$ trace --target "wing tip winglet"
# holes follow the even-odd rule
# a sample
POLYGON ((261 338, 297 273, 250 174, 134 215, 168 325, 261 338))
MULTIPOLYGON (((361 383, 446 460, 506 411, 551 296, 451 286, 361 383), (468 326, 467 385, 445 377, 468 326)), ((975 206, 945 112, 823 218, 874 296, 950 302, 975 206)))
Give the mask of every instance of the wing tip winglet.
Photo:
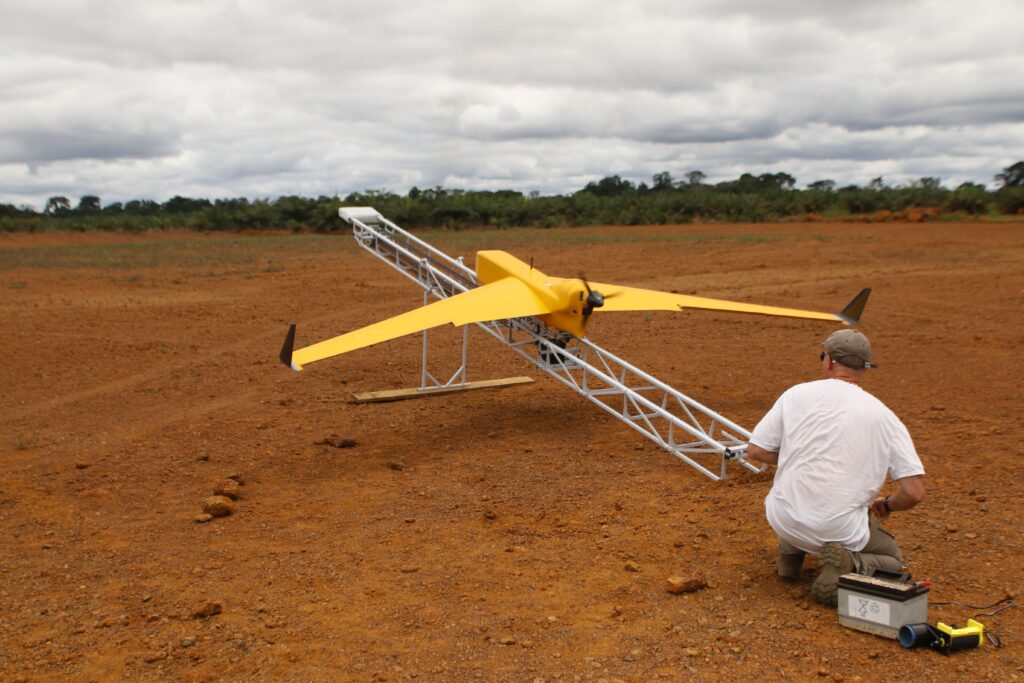
POLYGON ((295 363, 292 359, 295 338, 296 324, 290 325, 280 352, 279 358, 284 365, 296 371, 300 371, 302 367, 295 363))
POLYGON ((864 287, 842 311, 836 314, 838 318, 848 325, 854 325, 858 324, 862 315, 872 289, 864 287))

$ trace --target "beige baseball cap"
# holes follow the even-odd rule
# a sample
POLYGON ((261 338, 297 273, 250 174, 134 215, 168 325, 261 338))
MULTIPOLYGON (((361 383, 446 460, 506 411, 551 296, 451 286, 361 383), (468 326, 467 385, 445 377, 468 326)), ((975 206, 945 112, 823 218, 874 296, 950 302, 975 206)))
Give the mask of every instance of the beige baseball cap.
POLYGON ((871 362, 871 346, 867 337, 856 329, 841 329, 831 334, 823 344, 824 350, 834 361, 855 369, 876 368, 879 366, 871 362))

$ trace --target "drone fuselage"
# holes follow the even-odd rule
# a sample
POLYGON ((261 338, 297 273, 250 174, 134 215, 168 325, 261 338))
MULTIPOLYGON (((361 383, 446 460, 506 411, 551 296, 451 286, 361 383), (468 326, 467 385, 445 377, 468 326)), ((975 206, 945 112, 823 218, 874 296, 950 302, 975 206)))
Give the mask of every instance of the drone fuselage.
POLYGON ((548 325, 562 330, 579 338, 585 337, 585 319, 584 310, 586 306, 587 290, 582 280, 553 277, 546 274, 506 252, 498 250, 477 251, 476 262, 476 275, 481 284, 488 284, 509 277, 515 278, 527 284, 536 295, 548 304, 553 312, 536 316, 548 325))

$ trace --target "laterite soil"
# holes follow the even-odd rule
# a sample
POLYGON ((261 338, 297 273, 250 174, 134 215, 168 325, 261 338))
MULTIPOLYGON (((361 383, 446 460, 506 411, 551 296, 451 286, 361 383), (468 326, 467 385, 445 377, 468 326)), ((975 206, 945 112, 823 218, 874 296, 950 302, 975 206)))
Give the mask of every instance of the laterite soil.
MULTIPOLYGON (((1018 680, 1024 677, 1024 607, 979 620, 1002 634, 1006 648, 986 647, 946 657, 839 627, 835 612, 810 602, 811 562, 798 586, 782 584, 772 573, 774 538, 762 514, 771 474, 744 473, 715 484, 478 332, 471 333, 470 379, 532 375, 535 383, 503 390, 372 405, 351 404, 351 393, 414 386, 419 378, 420 338, 398 340, 289 372, 275 359, 288 323, 296 320, 302 345, 411 309, 423 300, 415 285, 355 246, 350 236, 0 235, 0 424, 0 681, 178 680, 388 681, 921 680, 1018 680), (231 473, 245 480, 233 515, 202 524, 193 520, 214 487, 231 473), (685 596, 666 593, 667 577, 704 572, 710 586, 685 596), (344 450, 316 443, 333 434, 358 442, 344 450), (222 612, 201 620, 190 615, 206 602, 218 602, 222 612)), ((933 581, 932 599, 986 605, 1022 588, 1021 388, 1024 351, 1024 231, 1021 223, 795 224, 434 232, 427 239, 455 255, 504 248, 548 273, 783 306, 836 310, 865 285, 875 289, 862 322, 880 365, 865 385, 906 421, 927 469, 926 502, 890 521, 915 578, 933 581)), ((822 323, 702 312, 594 315, 590 338, 749 428, 789 384, 816 378, 819 343, 834 327, 822 323)), ((932 606, 929 619, 962 624, 978 610, 932 606)))

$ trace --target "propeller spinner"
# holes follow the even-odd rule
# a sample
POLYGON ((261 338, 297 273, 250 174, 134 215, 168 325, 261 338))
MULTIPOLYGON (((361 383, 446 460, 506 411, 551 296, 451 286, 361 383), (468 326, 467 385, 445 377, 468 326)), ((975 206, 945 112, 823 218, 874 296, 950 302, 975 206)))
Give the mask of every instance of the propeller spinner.
POLYGON ((585 276, 581 274, 579 279, 581 280, 587 292, 586 304, 582 311, 584 324, 592 313, 594 309, 603 307, 605 302, 605 297, 602 293, 591 288, 585 276))

